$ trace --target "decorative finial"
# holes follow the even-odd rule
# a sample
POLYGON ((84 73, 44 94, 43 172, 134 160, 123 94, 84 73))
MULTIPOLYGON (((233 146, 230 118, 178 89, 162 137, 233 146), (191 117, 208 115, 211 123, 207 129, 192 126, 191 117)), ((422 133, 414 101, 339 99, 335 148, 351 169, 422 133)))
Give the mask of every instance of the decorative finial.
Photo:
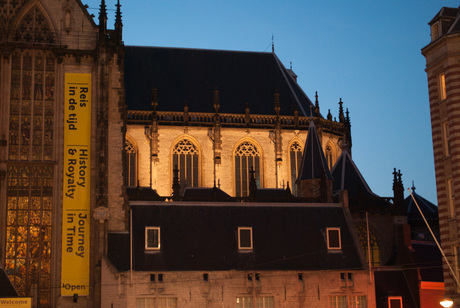
POLYGON ((101 34, 106 32, 107 27, 107 11, 106 7, 105 0, 101 0, 99 16, 99 31, 101 34))
POLYGON ((416 189, 414 185, 414 181, 412 181, 412 188, 411 189, 413 193, 415 193, 415 189, 416 189))
POLYGON ((315 116, 318 117, 319 117, 319 108, 318 93, 319 92, 315 91, 315 116))
POLYGON ((274 42, 274 36, 272 32, 272 53, 276 52, 275 51, 274 42))
POLYGON ((345 116, 344 118, 343 103, 341 97, 339 100, 339 122, 342 123, 344 122, 345 116))
POLYGON ((327 118, 328 120, 332 121, 332 115, 330 109, 328 109, 328 113, 327 118))

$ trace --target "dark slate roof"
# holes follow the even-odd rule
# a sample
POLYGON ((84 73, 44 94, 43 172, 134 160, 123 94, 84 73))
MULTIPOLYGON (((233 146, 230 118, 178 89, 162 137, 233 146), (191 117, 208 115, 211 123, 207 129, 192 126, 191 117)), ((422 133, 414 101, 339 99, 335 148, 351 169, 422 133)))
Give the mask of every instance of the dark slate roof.
POLYGON ((430 26, 441 19, 442 25, 442 35, 460 32, 460 7, 458 8, 443 7, 429 23, 430 26))
POLYGON ((0 298, 3 297, 18 297, 18 294, 15 289, 8 277, 6 273, 0 264, 0 298))
POLYGON ((165 199, 161 197, 160 197, 157 192, 149 187, 130 187, 126 189, 127 194, 130 201, 134 200, 139 201, 162 201, 165 199))
POLYGON ((417 265, 420 269, 421 279, 422 281, 443 282, 442 254, 437 246, 434 242, 429 243, 425 242, 412 241, 412 247, 414 251, 414 258, 417 265))
MULTIPOLYGON (((359 251, 349 229, 343 207, 329 205, 311 206, 273 204, 223 203, 208 205, 181 202, 144 205, 130 204, 133 211, 133 228, 134 270, 139 271, 175 271, 198 270, 294 270, 363 269, 359 251), (161 250, 157 252, 144 251, 145 226, 156 226, 161 228, 161 250), (342 251, 333 253, 327 251, 325 232, 327 227, 337 227, 341 228, 342 251), (254 250, 247 252, 238 252, 237 227, 252 227, 254 250)), ((129 235, 118 235, 109 235, 109 257, 112 263, 121 271, 129 269, 129 249, 119 249, 129 244, 129 235), (112 236, 117 238, 110 241, 112 236)))
POLYGON ((232 199, 229 195, 219 188, 216 187, 212 188, 191 188, 189 187, 184 190, 182 197, 182 201, 228 201, 232 199))
POLYGON ((314 123, 314 121, 310 121, 310 124, 302 158, 301 166, 299 171, 299 175, 297 180, 321 179, 325 174, 327 179, 334 180, 329 170, 327 163, 314 123))
POLYGON ((295 108, 299 111, 299 115, 309 115, 312 103, 274 53, 212 50, 175 48, 125 46, 125 78, 126 102, 129 110, 151 110, 152 89, 156 88, 158 92, 158 111, 183 111, 186 100, 190 112, 214 112, 213 103, 214 91, 216 87, 219 91, 220 107, 219 112, 240 114, 245 112, 246 103, 248 103, 251 114, 275 114, 274 107, 274 91, 280 91, 281 115, 293 115, 295 108))
MULTIPOLYGON (((438 213, 438 207, 415 192, 415 188, 413 186, 412 189, 412 194, 414 197, 420 209, 424 215, 437 215, 438 213)), ((420 216, 420 214, 414 201, 410 195, 409 196, 404 199, 406 200, 404 200, 408 215, 415 215, 420 216)))
POLYGON ((370 197, 374 198, 378 196, 372 192, 359 170, 355 164, 347 150, 344 150, 332 169, 332 175, 334 179, 333 186, 333 193, 335 194, 345 189, 348 190, 348 196, 353 198, 361 196, 362 197, 370 197))

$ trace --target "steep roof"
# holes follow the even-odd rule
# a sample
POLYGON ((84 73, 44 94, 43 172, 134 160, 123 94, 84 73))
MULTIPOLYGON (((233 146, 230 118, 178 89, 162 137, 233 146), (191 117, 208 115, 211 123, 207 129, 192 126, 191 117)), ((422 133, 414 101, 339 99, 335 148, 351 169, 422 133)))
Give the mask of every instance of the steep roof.
MULTIPOLYGON (((203 205, 196 203, 130 204, 133 211, 133 230, 134 270, 139 271, 220 270, 308 270, 361 269, 363 266, 358 248, 349 228, 345 212, 340 206, 322 204, 313 206, 270 204, 218 203, 203 205), (161 227, 161 249, 157 252, 144 251, 145 226, 161 227), (252 227, 253 241, 253 250, 242 252, 238 250, 238 227, 252 227), (339 227, 341 234, 342 250, 333 252, 327 250, 326 230, 329 227, 339 227)), ((122 251, 118 248, 129 246, 129 234, 109 234, 109 259, 120 270, 127 270, 129 266, 129 249, 122 251)))
POLYGON ((429 23, 430 26, 436 22, 441 20, 442 26, 442 35, 448 35, 446 34, 456 33, 460 32, 460 7, 458 8, 443 7, 429 23))
POLYGON ((275 114, 274 107, 274 95, 277 90, 280 94, 281 109, 280 114, 285 115, 292 115, 295 109, 299 110, 299 115, 309 115, 312 103, 274 53, 174 48, 125 46, 125 78, 126 102, 129 110, 151 110, 152 89, 156 88, 158 92, 158 111, 183 111, 186 100, 190 112, 214 112, 213 103, 213 92, 216 87, 219 91, 220 107, 219 113, 244 113, 247 102, 252 114, 275 114))
POLYGON ((299 171, 299 175, 297 180, 321 179, 325 174, 327 179, 334 180, 329 170, 327 163, 313 120, 311 120, 306 141, 302 158, 301 166, 299 171))
POLYGON ((337 193, 345 189, 348 190, 348 197, 356 197, 360 196, 365 197, 379 197, 372 192, 359 170, 355 164, 347 150, 344 150, 332 169, 332 175, 334 179, 333 186, 333 193, 337 193))
MULTIPOLYGON (((437 215, 438 213, 438 207, 415 192, 415 187, 412 187, 412 194, 414 197, 421 210, 424 215, 437 215)), ((415 203, 411 196, 409 194, 409 196, 404 199, 406 200, 404 200, 408 215, 415 215, 419 216, 420 215, 415 203)))

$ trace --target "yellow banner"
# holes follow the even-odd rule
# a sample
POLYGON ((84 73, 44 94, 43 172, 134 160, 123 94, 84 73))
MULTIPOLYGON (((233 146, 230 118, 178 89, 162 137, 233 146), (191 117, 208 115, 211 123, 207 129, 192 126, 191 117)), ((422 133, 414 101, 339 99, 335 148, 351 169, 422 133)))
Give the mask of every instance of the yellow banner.
POLYGON ((90 171, 91 117, 91 74, 75 74, 65 73, 64 146, 63 193, 62 252, 61 281, 61 296, 70 296, 77 294, 81 296, 89 295, 90 225, 90 171))
POLYGON ((0 298, 0 307, 5 308, 30 308, 32 307, 32 303, 31 298, 23 298, 17 297, 15 298, 0 298))

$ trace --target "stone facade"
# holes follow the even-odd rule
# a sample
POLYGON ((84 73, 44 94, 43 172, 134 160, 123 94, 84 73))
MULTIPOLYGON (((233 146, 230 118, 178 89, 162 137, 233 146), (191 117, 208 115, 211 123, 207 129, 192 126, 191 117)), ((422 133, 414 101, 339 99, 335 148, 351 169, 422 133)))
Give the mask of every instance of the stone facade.
POLYGON ((137 300, 150 299, 154 300, 168 298, 174 299, 179 307, 222 307, 226 308, 241 307, 236 304, 238 299, 250 297, 254 302, 258 298, 272 298, 273 306, 266 305, 265 307, 288 307, 292 308, 311 307, 331 307, 329 302, 344 296, 349 300, 366 301, 365 307, 375 307, 374 284, 370 282, 369 272, 361 271, 319 271, 315 272, 281 271, 224 271, 200 272, 192 271, 170 272, 127 272, 119 273, 112 268, 109 261, 104 260, 102 284, 107 286, 106 291, 110 296, 104 296, 101 307, 136 307, 137 300), (163 282, 158 282, 158 275, 163 275, 163 282), (340 279, 344 274, 345 280, 340 279), (155 281, 151 281, 153 274, 155 281), (207 274, 207 281, 203 280, 207 274))
POLYGON ((446 263, 444 267, 444 275, 446 290, 446 294, 460 301, 458 280, 459 274, 458 258, 459 254, 459 222, 458 218, 459 198, 456 196, 460 190, 460 167, 459 163, 460 151, 460 136, 458 130, 460 126, 459 118, 460 112, 460 102, 459 98, 460 88, 460 35, 459 30, 451 26, 454 22, 458 24, 458 8, 443 8, 430 23, 432 40, 422 51, 426 59, 426 68, 428 84, 432 131, 438 206, 439 210, 439 221, 442 247, 453 269, 454 274, 457 278, 457 282, 446 263))

